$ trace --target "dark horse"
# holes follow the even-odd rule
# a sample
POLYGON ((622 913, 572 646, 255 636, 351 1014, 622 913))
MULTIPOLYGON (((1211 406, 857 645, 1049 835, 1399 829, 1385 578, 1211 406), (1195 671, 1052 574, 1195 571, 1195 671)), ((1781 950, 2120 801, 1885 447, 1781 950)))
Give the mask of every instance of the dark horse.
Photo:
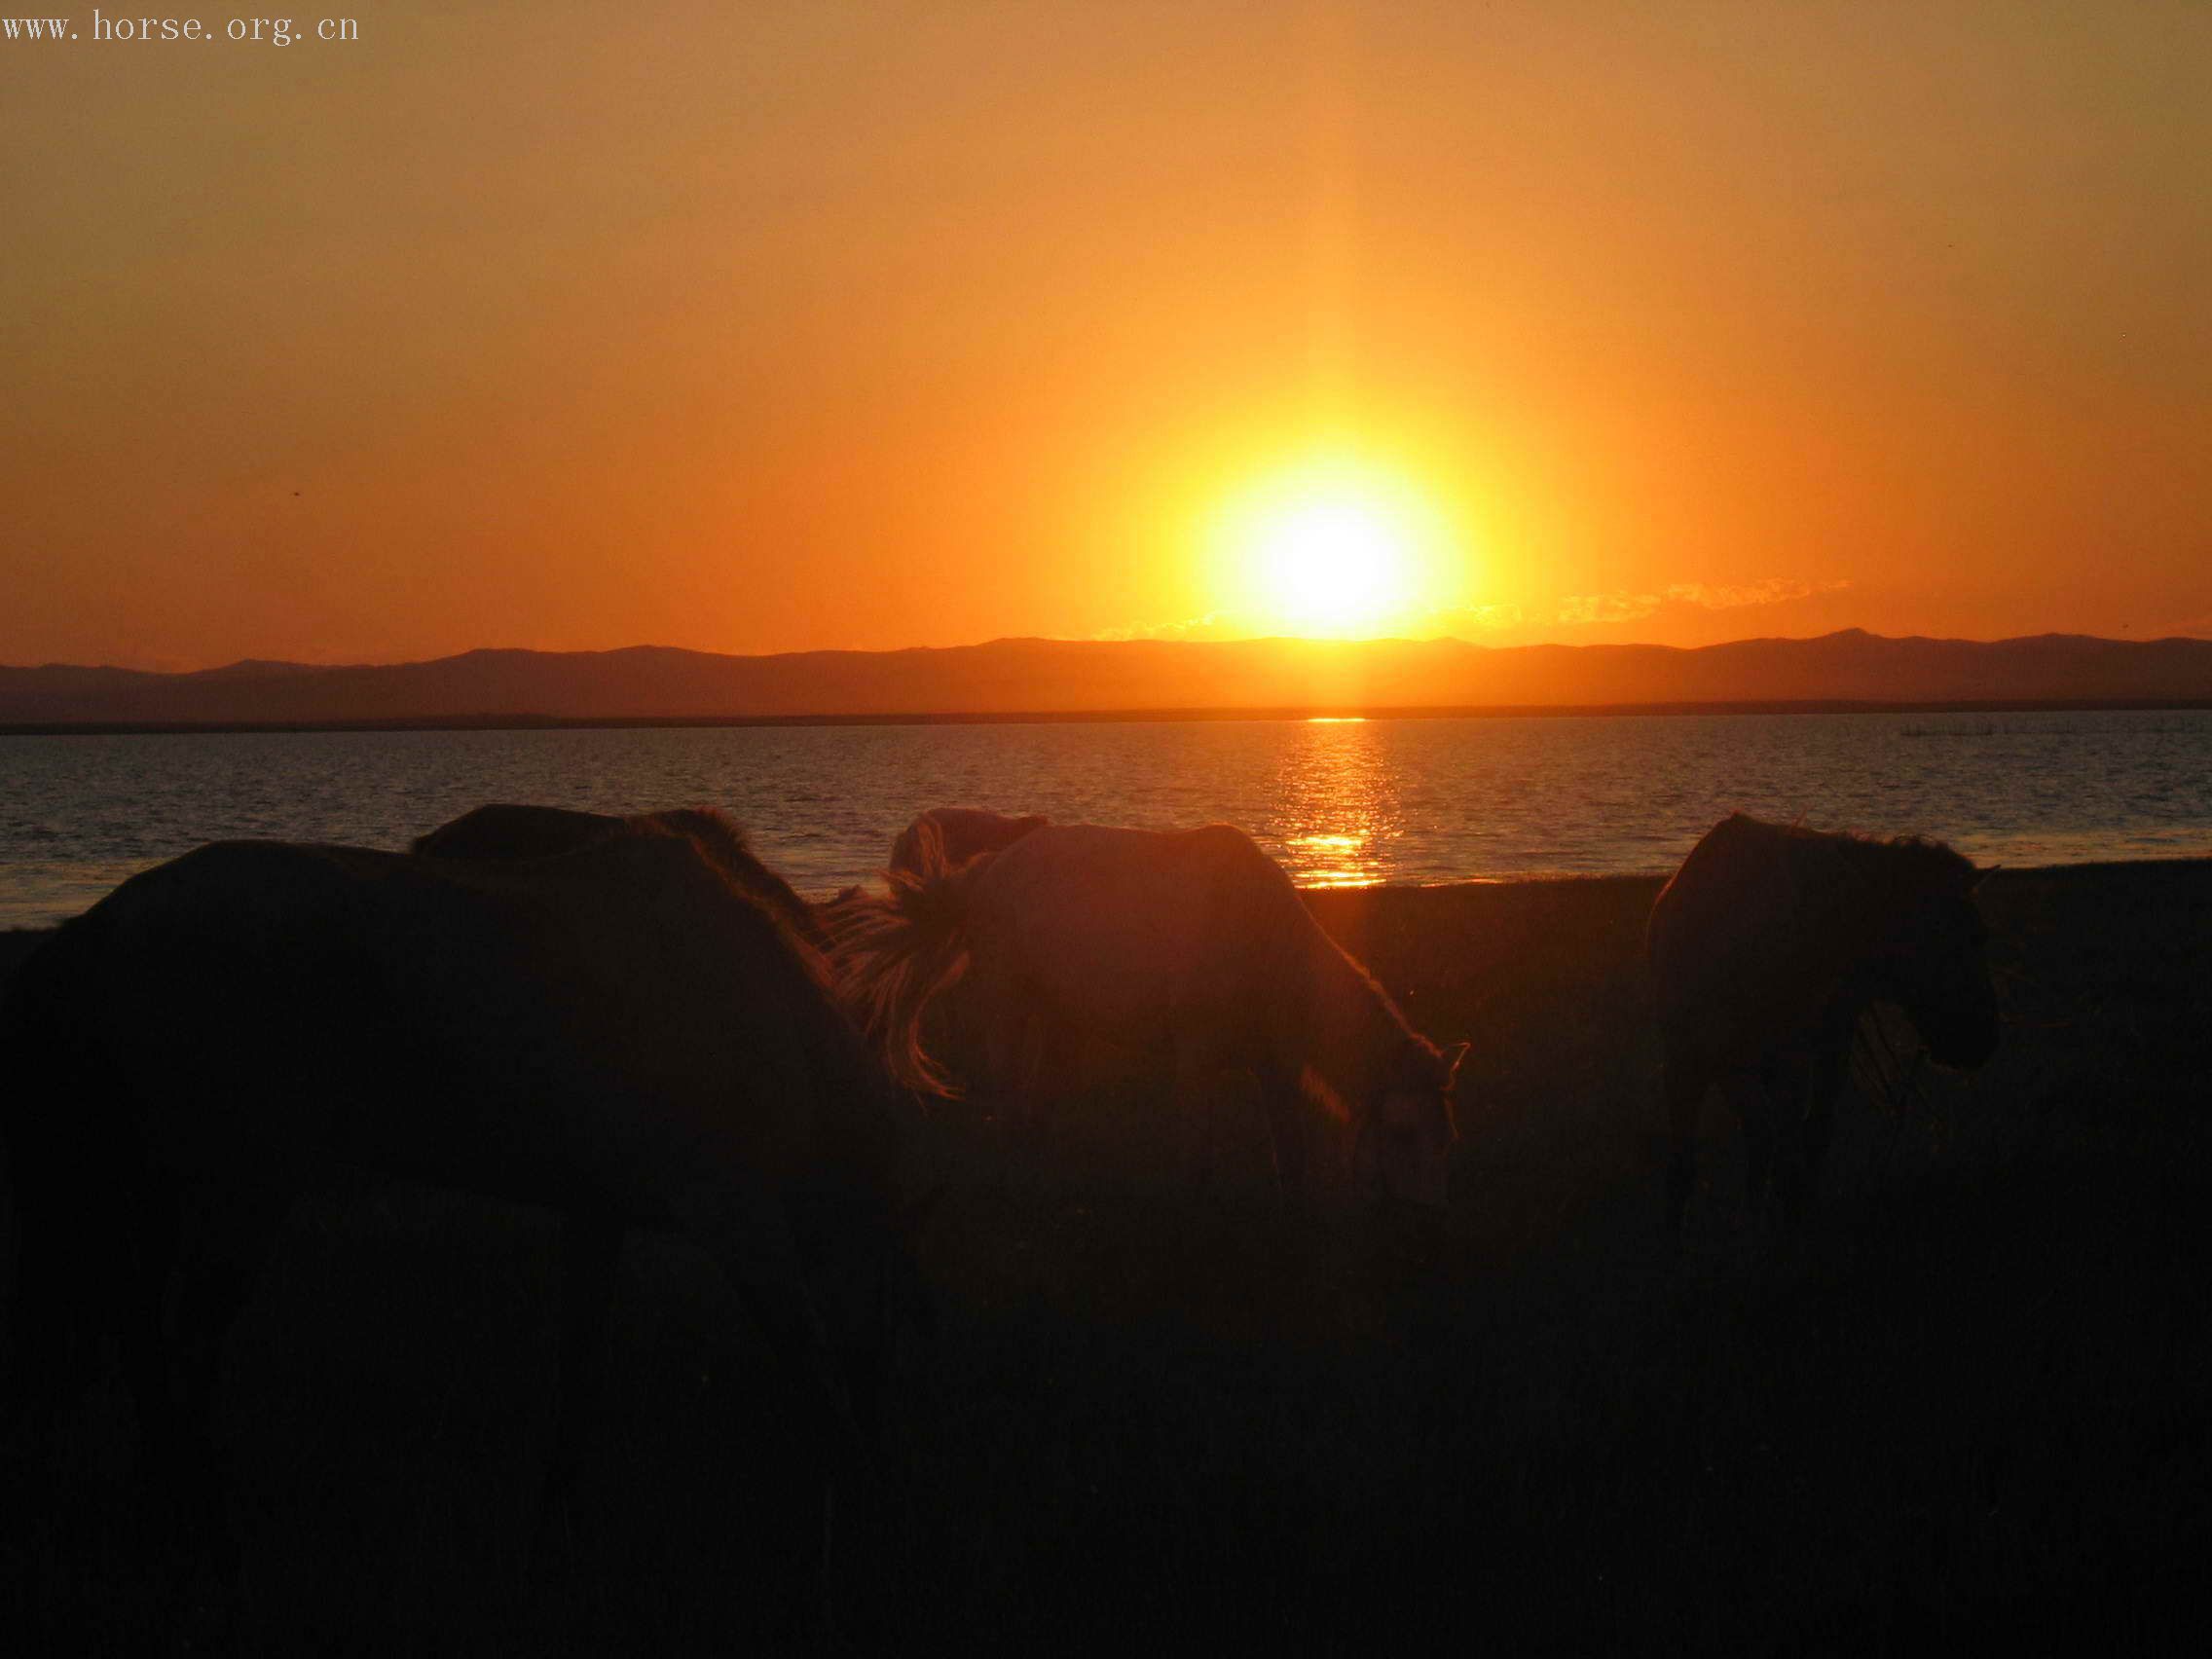
POLYGON ((1773 825, 1736 813, 1703 837, 1654 903, 1646 935, 1665 1055, 1664 1090, 1673 1145, 1668 1193, 1670 1226, 1678 1231, 1694 1179, 1694 1131, 1706 1090, 1717 1085, 1740 1113, 1746 1133, 1751 1199, 1756 1205, 1775 1186, 1788 1215, 1799 1214, 1822 1159, 1860 1015, 1876 1001, 1901 1008, 1937 1062, 1970 1069, 1986 1062, 1998 1040, 1998 1016, 1985 955, 1986 931, 1972 897, 1984 872, 1942 844, 1911 836, 1889 840, 1773 825))
POLYGON ((783 918, 803 939, 820 950, 829 944, 814 909, 752 852, 741 830, 719 812, 704 808, 683 808, 626 817, 550 806, 498 803, 479 807, 415 839, 410 850, 419 856, 475 860, 532 859, 560 855, 632 832, 657 830, 686 836, 744 892, 783 918))
POLYGON ((129 880, 36 952, 0 1005, 0 1073, 13 1083, 1 1119, 20 1220, 13 1369, 18 1407, 45 1423, 88 1375, 89 1338, 112 1329, 141 1413, 141 1465, 158 1488, 196 1505, 220 1493, 206 1424, 217 1351, 295 1195, 392 1176, 551 1208, 563 1214, 570 1315, 551 1490, 569 1466, 620 1233, 630 1226, 671 1226, 710 1251, 797 1387, 799 1422, 829 1471, 865 1469, 885 1367, 887 1278, 906 1264, 900 1229, 901 1095, 831 997, 823 961, 691 838, 645 824, 561 856, 510 862, 437 860, 346 848, 248 842, 213 844, 129 880))

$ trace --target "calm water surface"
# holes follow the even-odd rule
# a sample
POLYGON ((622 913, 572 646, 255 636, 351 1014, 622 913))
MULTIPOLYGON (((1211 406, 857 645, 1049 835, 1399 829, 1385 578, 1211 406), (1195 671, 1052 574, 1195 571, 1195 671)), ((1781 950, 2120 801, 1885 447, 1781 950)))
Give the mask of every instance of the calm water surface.
POLYGON ((619 813, 700 803, 725 809, 803 893, 825 894, 873 873, 897 830, 926 806, 963 803, 1081 821, 1165 828, 1225 821, 1244 827, 1305 885, 1437 881, 1543 872, 1656 871, 1672 867, 1706 830, 1733 808, 1823 826, 1938 834, 1976 859, 2020 865, 2212 853, 2212 711, 1997 716, 1833 715, 461 732, 0 737, 0 927, 46 923, 82 909, 129 875, 212 839, 262 836, 398 848, 414 835, 487 800, 547 802, 619 813))

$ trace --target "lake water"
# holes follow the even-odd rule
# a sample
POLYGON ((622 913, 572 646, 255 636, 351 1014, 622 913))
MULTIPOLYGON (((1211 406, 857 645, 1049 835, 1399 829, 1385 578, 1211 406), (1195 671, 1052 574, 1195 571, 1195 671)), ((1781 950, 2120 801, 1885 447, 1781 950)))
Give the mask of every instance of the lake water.
POLYGON ((1058 820, 1166 828, 1224 821, 1244 827, 1305 885, 1443 881, 1533 873, 1664 871, 1730 809, 1828 827, 1936 834, 1980 861, 2027 865, 2212 853, 2212 711, 1994 715, 1827 715, 182 735, 0 737, 0 926, 42 925, 82 909, 129 875, 212 839, 258 836, 391 847, 484 801, 530 801, 619 812, 696 804, 719 806, 747 828, 756 849, 805 894, 826 894, 875 871, 893 835, 921 808, 948 803, 1045 813, 1058 820))

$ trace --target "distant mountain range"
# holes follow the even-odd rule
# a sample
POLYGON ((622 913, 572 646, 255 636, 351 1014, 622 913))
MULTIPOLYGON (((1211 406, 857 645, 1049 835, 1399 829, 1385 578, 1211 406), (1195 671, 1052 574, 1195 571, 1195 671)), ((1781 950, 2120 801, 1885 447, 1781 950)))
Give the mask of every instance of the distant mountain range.
POLYGON ((1766 704, 1947 705, 2212 702, 2212 641, 2177 638, 2133 643, 2064 634, 1986 642, 1882 637, 1853 629, 1807 640, 1756 639, 1692 649, 1646 645, 1489 647, 1458 641, 1086 642, 1014 638, 964 647, 738 656, 647 645, 594 653, 484 648, 438 660, 384 666, 323 666, 250 660, 212 670, 176 674, 57 665, 0 669, 0 724, 12 727, 527 723, 544 721, 855 719, 1378 711, 1766 704))

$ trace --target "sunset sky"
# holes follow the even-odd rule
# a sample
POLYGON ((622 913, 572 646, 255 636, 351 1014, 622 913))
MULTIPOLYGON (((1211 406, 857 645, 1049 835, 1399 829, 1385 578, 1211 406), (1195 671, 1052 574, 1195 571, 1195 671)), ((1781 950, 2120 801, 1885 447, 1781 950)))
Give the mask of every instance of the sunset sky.
POLYGON ((111 42, 0 40, 0 659, 199 668, 246 656, 386 662, 493 645, 583 649, 650 643, 732 651, 964 644, 996 637, 1347 633, 1683 644, 1821 632, 2212 634, 2212 9, 2202 4, 1273 4, 1251 1, 465 6, 360 3, 357 43, 298 43, 111 42))

